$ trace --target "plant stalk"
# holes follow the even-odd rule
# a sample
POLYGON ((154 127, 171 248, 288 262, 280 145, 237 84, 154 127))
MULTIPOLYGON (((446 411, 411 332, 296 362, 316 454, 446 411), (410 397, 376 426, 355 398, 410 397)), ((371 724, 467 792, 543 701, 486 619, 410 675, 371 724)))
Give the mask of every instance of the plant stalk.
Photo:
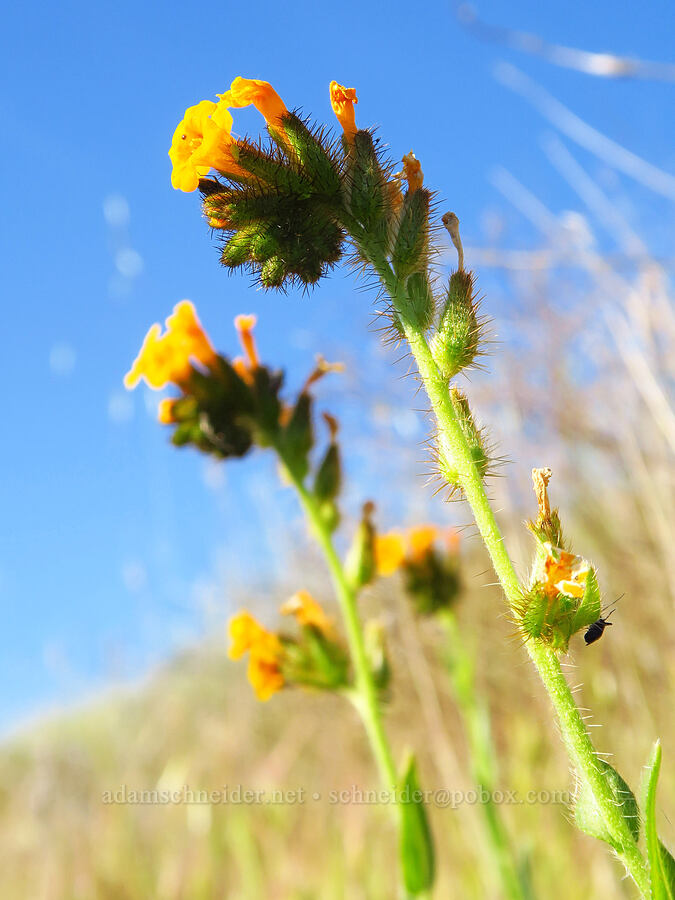
MULTIPOLYGON (((458 482, 472 510, 474 518, 510 607, 514 609, 521 595, 521 587, 487 496, 481 475, 472 458, 458 420, 447 384, 434 360, 425 333, 408 318, 407 311, 410 307, 400 284, 386 259, 379 252, 368 254, 392 301, 415 360, 438 423, 439 450, 458 473, 458 482)), ((530 639, 525 645, 556 711, 564 743, 579 775, 588 785, 610 833, 621 848, 618 854, 644 898, 649 895, 649 878, 645 863, 607 781, 599 768, 597 755, 556 656, 551 649, 530 639)))
POLYGON ((332 536, 321 515, 318 503, 299 477, 292 471, 291 467, 285 466, 297 492, 302 507, 311 525, 314 536, 321 549, 329 569, 344 622, 347 639, 355 675, 355 689, 350 696, 364 724, 378 768, 381 780, 385 789, 395 791, 398 781, 395 764, 383 723, 377 688, 374 681, 367 655, 362 628, 357 609, 357 596, 345 573, 343 565, 333 543, 332 536))

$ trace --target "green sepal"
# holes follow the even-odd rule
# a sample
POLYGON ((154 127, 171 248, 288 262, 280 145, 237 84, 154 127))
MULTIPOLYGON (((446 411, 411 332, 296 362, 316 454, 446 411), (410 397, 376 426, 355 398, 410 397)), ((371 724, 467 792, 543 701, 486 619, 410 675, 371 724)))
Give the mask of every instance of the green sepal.
POLYGON ((387 181, 371 133, 365 130, 358 130, 350 142, 343 144, 346 148, 346 170, 344 178, 347 211, 360 227, 371 246, 375 246, 381 251, 386 251, 388 242, 388 215, 390 203, 387 181))
POLYGON ((551 509, 547 516, 539 515, 536 521, 530 521, 526 523, 528 528, 533 534, 537 541, 539 546, 546 542, 560 549, 567 550, 567 543, 564 538, 559 513, 557 509, 551 509))
POLYGON ((277 255, 273 255, 262 264, 260 271, 260 281, 264 288, 277 288, 281 287, 288 273, 287 268, 281 256, 277 255))
MULTIPOLYGON (((580 830, 607 843, 620 854, 624 851, 621 842, 609 831, 604 818, 594 799, 590 786, 583 780, 575 803, 575 821, 580 830)), ((634 841, 638 844, 640 832, 640 819, 638 806, 635 796, 623 778, 613 767, 603 760, 596 758, 596 764, 612 792, 617 808, 619 808, 634 841)))
POLYGON ((240 167, 254 177, 250 184, 255 189, 260 189, 256 182, 264 182, 263 188, 273 189, 277 195, 293 195, 297 197, 309 197, 312 193, 312 185, 305 176, 287 161, 279 151, 269 152, 259 146, 249 142, 238 142, 233 148, 233 152, 240 167))
POLYGON ((315 476, 313 492, 319 502, 333 501, 339 493, 341 485, 341 465, 339 448, 336 442, 332 440, 320 464, 315 476))
POLYGON ((311 182, 315 191, 322 194, 326 202, 339 204, 341 193, 340 165, 332 152, 322 131, 313 130, 294 113, 289 113, 281 119, 285 134, 302 168, 303 175, 311 182))
POLYGON ((435 860, 433 842, 423 797, 418 778, 415 757, 409 755, 399 787, 401 824, 400 829, 400 858, 404 887, 410 895, 415 896, 430 890, 434 882, 435 870, 435 860))
POLYGON ((660 741, 656 741, 647 768, 648 775, 645 782, 643 796, 644 828, 651 889, 650 900, 675 900, 675 861, 670 853, 658 838, 656 822, 656 793, 661 764, 662 751, 660 741))
POLYGON ((345 573, 353 589, 357 592, 372 581, 376 574, 375 551, 375 527, 372 521, 373 505, 367 502, 363 508, 362 516, 352 542, 345 561, 345 573))
POLYGON ((602 611, 602 605, 600 589, 598 583, 596 574, 594 569, 591 567, 586 577, 585 590, 578 607, 572 618, 570 626, 570 637, 581 630, 587 628, 601 617, 602 611))
POLYGON ((444 377, 450 379, 473 362, 478 351, 480 327, 477 316, 472 272, 461 270, 451 274, 445 302, 440 317, 436 333, 431 343, 432 353, 435 361, 444 377))
MULTIPOLYGON (((415 272, 406 279, 405 286, 405 299, 401 299, 405 316, 411 324, 423 331, 427 331, 433 320, 435 308, 435 299, 426 272, 415 272)), ((403 329, 398 320, 398 314, 394 315, 394 324, 403 334, 403 329)))
POLYGON ((221 263, 228 267, 235 268, 243 265, 252 258, 253 254, 252 248, 255 240, 263 233, 263 229, 257 225, 253 225, 241 229, 230 236, 224 243, 221 252, 221 263))
POLYGON ((386 644, 386 631, 381 621, 375 619, 371 619, 365 622, 364 631, 364 641, 370 669, 376 686, 378 690, 384 692, 390 683, 391 673, 386 644))
POLYGON ((251 373, 253 384, 251 391, 254 401, 254 408, 252 419, 257 444, 262 447, 270 446, 277 440, 280 429, 279 421, 281 412, 281 403, 279 397, 279 391, 283 381, 283 375, 279 372, 273 372, 265 366, 257 366, 251 373))
POLYGON ((291 467, 298 478, 303 481, 309 469, 309 454, 314 443, 314 436, 312 422, 312 407, 313 399, 308 391, 303 391, 299 396, 288 420, 282 430, 280 439, 286 464, 291 467))
POLYGON ((393 268, 398 278, 404 278, 414 272, 426 271, 428 267, 428 259, 429 215, 431 195, 428 190, 422 188, 408 193, 404 197, 391 253, 393 268))
POLYGON ((403 577, 406 592, 412 600, 417 613, 421 615, 432 615, 451 608, 458 598, 461 588, 458 559, 450 554, 442 554, 432 547, 421 559, 405 561, 403 565, 403 577))
POLYGON ((349 684, 349 656, 343 647, 313 626, 302 626, 300 639, 290 638, 284 635, 280 636, 284 649, 282 671, 286 682, 327 690, 335 690, 345 687, 349 684))
MULTIPOLYGON (((485 478, 489 464, 489 457, 486 449, 483 431, 476 426, 467 398, 458 388, 451 388, 450 394, 452 403, 461 429, 464 436, 473 462, 481 476, 485 478)), ((439 466, 441 474, 451 486, 459 486, 459 471, 449 463, 444 454, 439 453, 439 466)))

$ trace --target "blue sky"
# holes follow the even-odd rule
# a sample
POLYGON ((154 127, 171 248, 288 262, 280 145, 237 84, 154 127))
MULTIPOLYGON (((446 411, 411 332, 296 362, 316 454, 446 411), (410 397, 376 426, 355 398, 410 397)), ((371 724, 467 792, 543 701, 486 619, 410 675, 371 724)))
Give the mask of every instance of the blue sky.
MULTIPOLYGON (((333 126, 327 90, 331 78, 357 88, 359 125, 376 125, 396 158, 414 147, 428 182, 460 216, 466 241, 482 243, 486 211, 506 208, 489 175, 500 164, 515 174, 556 212, 573 202, 565 185, 553 175, 538 142, 548 128, 537 111, 493 77, 496 62, 511 61, 596 128, 667 171, 674 171, 672 84, 593 78, 481 42, 460 28, 448 3, 428 2, 416 13, 408 3, 340 3, 224 3, 202 8, 121 0, 115 3, 14 4, 4 12, 2 102, 6 137, 2 144, 4 297, 2 489, 4 508, 0 561, 0 728, 52 705, 85 696, 110 679, 138 674, 205 628, 204 609, 213 609, 216 622, 248 571, 284 573, 283 550, 303 539, 291 498, 277 488, 272 463, 262 457, 214 471, 198 455, 171 449, 142 391, 125 395, 120 382, 150 323, 164 319, 178 300, 191 298, 219 349, 235 351, 232 317, 239 311, 259 314, 259 341, 267 360, 289 367, 291 384, 300 382, 316 351, 351 361, 342 402, 338 385, 327 386, 323 396, 356 427, 359 396, 371 395, 390 378, 392 357, 380 351, 370 326, 373 297, 356 289, 353 275, 337 273, 309 297, 256 292, 246 276, 226 277, 199 211, 198 198, 171 190, 167 149, 185 107, 224 91, 236 75, 270 80, 287 103, 333 126)), ((571 46, 667 61, 672 48, 672 5, 652 0, 635 9, 628 4, 513 1, 480 5, 482 17, 571 46)), ((402 406, 379 423, 391 440, 420 441, 420 423, 402 406)), ((349 466, 358 480, 375 484, 355 434, 349 466)), ((255 112, 237 112, 237 132, 261 130, 255 112)), ((526 247, 533 237, 511 210, 516 238, 526 247)), ((599 165, 586 155, 592 173, 599 165)))

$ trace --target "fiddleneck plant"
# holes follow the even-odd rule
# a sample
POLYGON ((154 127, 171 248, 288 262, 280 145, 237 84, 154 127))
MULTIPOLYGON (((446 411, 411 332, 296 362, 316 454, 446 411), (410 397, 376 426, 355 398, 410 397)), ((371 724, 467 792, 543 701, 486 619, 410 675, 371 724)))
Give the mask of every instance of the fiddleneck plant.
MULTIPOLYGON (((560 666, 560 654, 603 617, 601 595, 594 567, 571 549, 546 493, 550 470, 533 472, 539 512, 530 525, 535 547, 530 576, 524 583, 518 578, 484 488, 494 462, 484 431, 478 427, 467 396, 455 384, 456 377, 476 363, 485 345, 472 273, 465 268, 457 216, 447 212, 439 221, 418 160, 410 151, 398 173, 384 158, 370 130, 357 128, 355 117, 356 91, 331 82, 329 99, 344 133, 338 142, 291 111, 267 82, 237 78, 216 105, 206 100, 189 109, 174 135, 171 150, 173 186, 184 191, 200 190, 206 218, 221 242, 221 264, 231 269, 248 269, 264 289, 282 289, 293 283, 312 286, 351 250, 352 261, 379 282, 392 337, 408 345, 436 419, 435 456, 438 471, 449 492, 467 500, 502 588, 512 618, 556 712, 563 740, 578 779, 574 820, 582 830, 605 841, 625 867, 643 897, 675 898, 675 861, 658 839, 655 823, 655 795, 661 748, 655 748, 642 810, 624 779, 597 754, 560 666), (252 103, 266 119, 268 143, 232 138, 232 110, 252 103), (447 229, 458 252, 458 266, 440 292, 435 268, 433 232, 442 225, 447 229)), ((318 472, 312 489, 307 489, 305 464, 288 463, 276 377, 266 369, 248 366, 249 384, 235 366, 201 356, 203 345, 186 352, 228 384, 216 403, 202 381, 205 372, 170 379, 184 394, 163 408, 164 421, 175 421, 174 442, 188 442, 221 455, 243 455, 254 440, 275 449, 285 464, 331 569, 344 618, 354 674, 355 696, 385 782, 400 784, 377 711, 376 688, 355 606, 356 588, 332 545, 331 491, 317 495, 318 472)), ((404 882, 410 896, 430 890, 433 876, 432 856, 423 805, 401 806, 404 882), (409 863, 417 853, 420 866, 409 863)), ((236 647, 266 660, 275 647, 253 630, 236 647)), ((417 784, 413 765, 402 781, 417 784)))
MULTIPOLYGON (((219 460, 245 457, 256 447, 275 452, 284 482, 293 486, 331 575, 344 626, 346 642, 319 603, 303 588, 281 605, 280 613, 295 619, 295 632, 275 632, 262 625, 247 609, 230 619, 230 657, 237 660, 248 654, 248 677, 258 699, 265 702, 284 688, 294 686, 338 693, 351 700, 361 717, 399 833, 401 880, 406 896, 423 897, 432 886, 434 877, 434 848, 418 778, 416 758, 408 753, 399 772, 382 719, 390 676, 384 630, 377 618, 362 622, 356 603, 364 587, 402 567, 407 571, 416 568, 415 594, 429 595, 437 581, 436 566, 431 567, 432 539, 417 540, 414 560, 394 559, 389 541, 377 535, 372 501, 365 503, 347 555, 341 559, 333 538, 341 518, 339 503, 343 483, 337 419, 323 412, 329 440, 318 460, 312 460, 316 436, 313 388, 326 374, 343 368, 319 358, 297 396, 289 403, 282 396, 284 375, 261 362, 253 334, 255 316, 237 315, 235 323, 244 354, 231 360, 215 351, 190 302, 182 300, 167 319, 164 333, 159 323, 152 326, 124 382, 131 389, 142 379, 154 390, 172 386, 178 395, 159 401, 158 421, 172 428, 172 442, 177 446, 190 446, 219 460)), ((450 591, 443 591, 444 603, 452 599, 450 591)))

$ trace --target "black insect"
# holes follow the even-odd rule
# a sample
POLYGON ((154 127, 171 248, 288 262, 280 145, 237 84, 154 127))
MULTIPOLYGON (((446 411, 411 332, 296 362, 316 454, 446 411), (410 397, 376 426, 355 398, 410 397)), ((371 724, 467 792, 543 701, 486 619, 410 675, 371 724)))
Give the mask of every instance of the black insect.
POLYGON ((607 614, 607 618, 602 617, 590 625, 584 635, 584 639, 587 645, 594 643, 602 637, 605 628, 614 624, 607 620, 615 610, 613 609, 607 614))

